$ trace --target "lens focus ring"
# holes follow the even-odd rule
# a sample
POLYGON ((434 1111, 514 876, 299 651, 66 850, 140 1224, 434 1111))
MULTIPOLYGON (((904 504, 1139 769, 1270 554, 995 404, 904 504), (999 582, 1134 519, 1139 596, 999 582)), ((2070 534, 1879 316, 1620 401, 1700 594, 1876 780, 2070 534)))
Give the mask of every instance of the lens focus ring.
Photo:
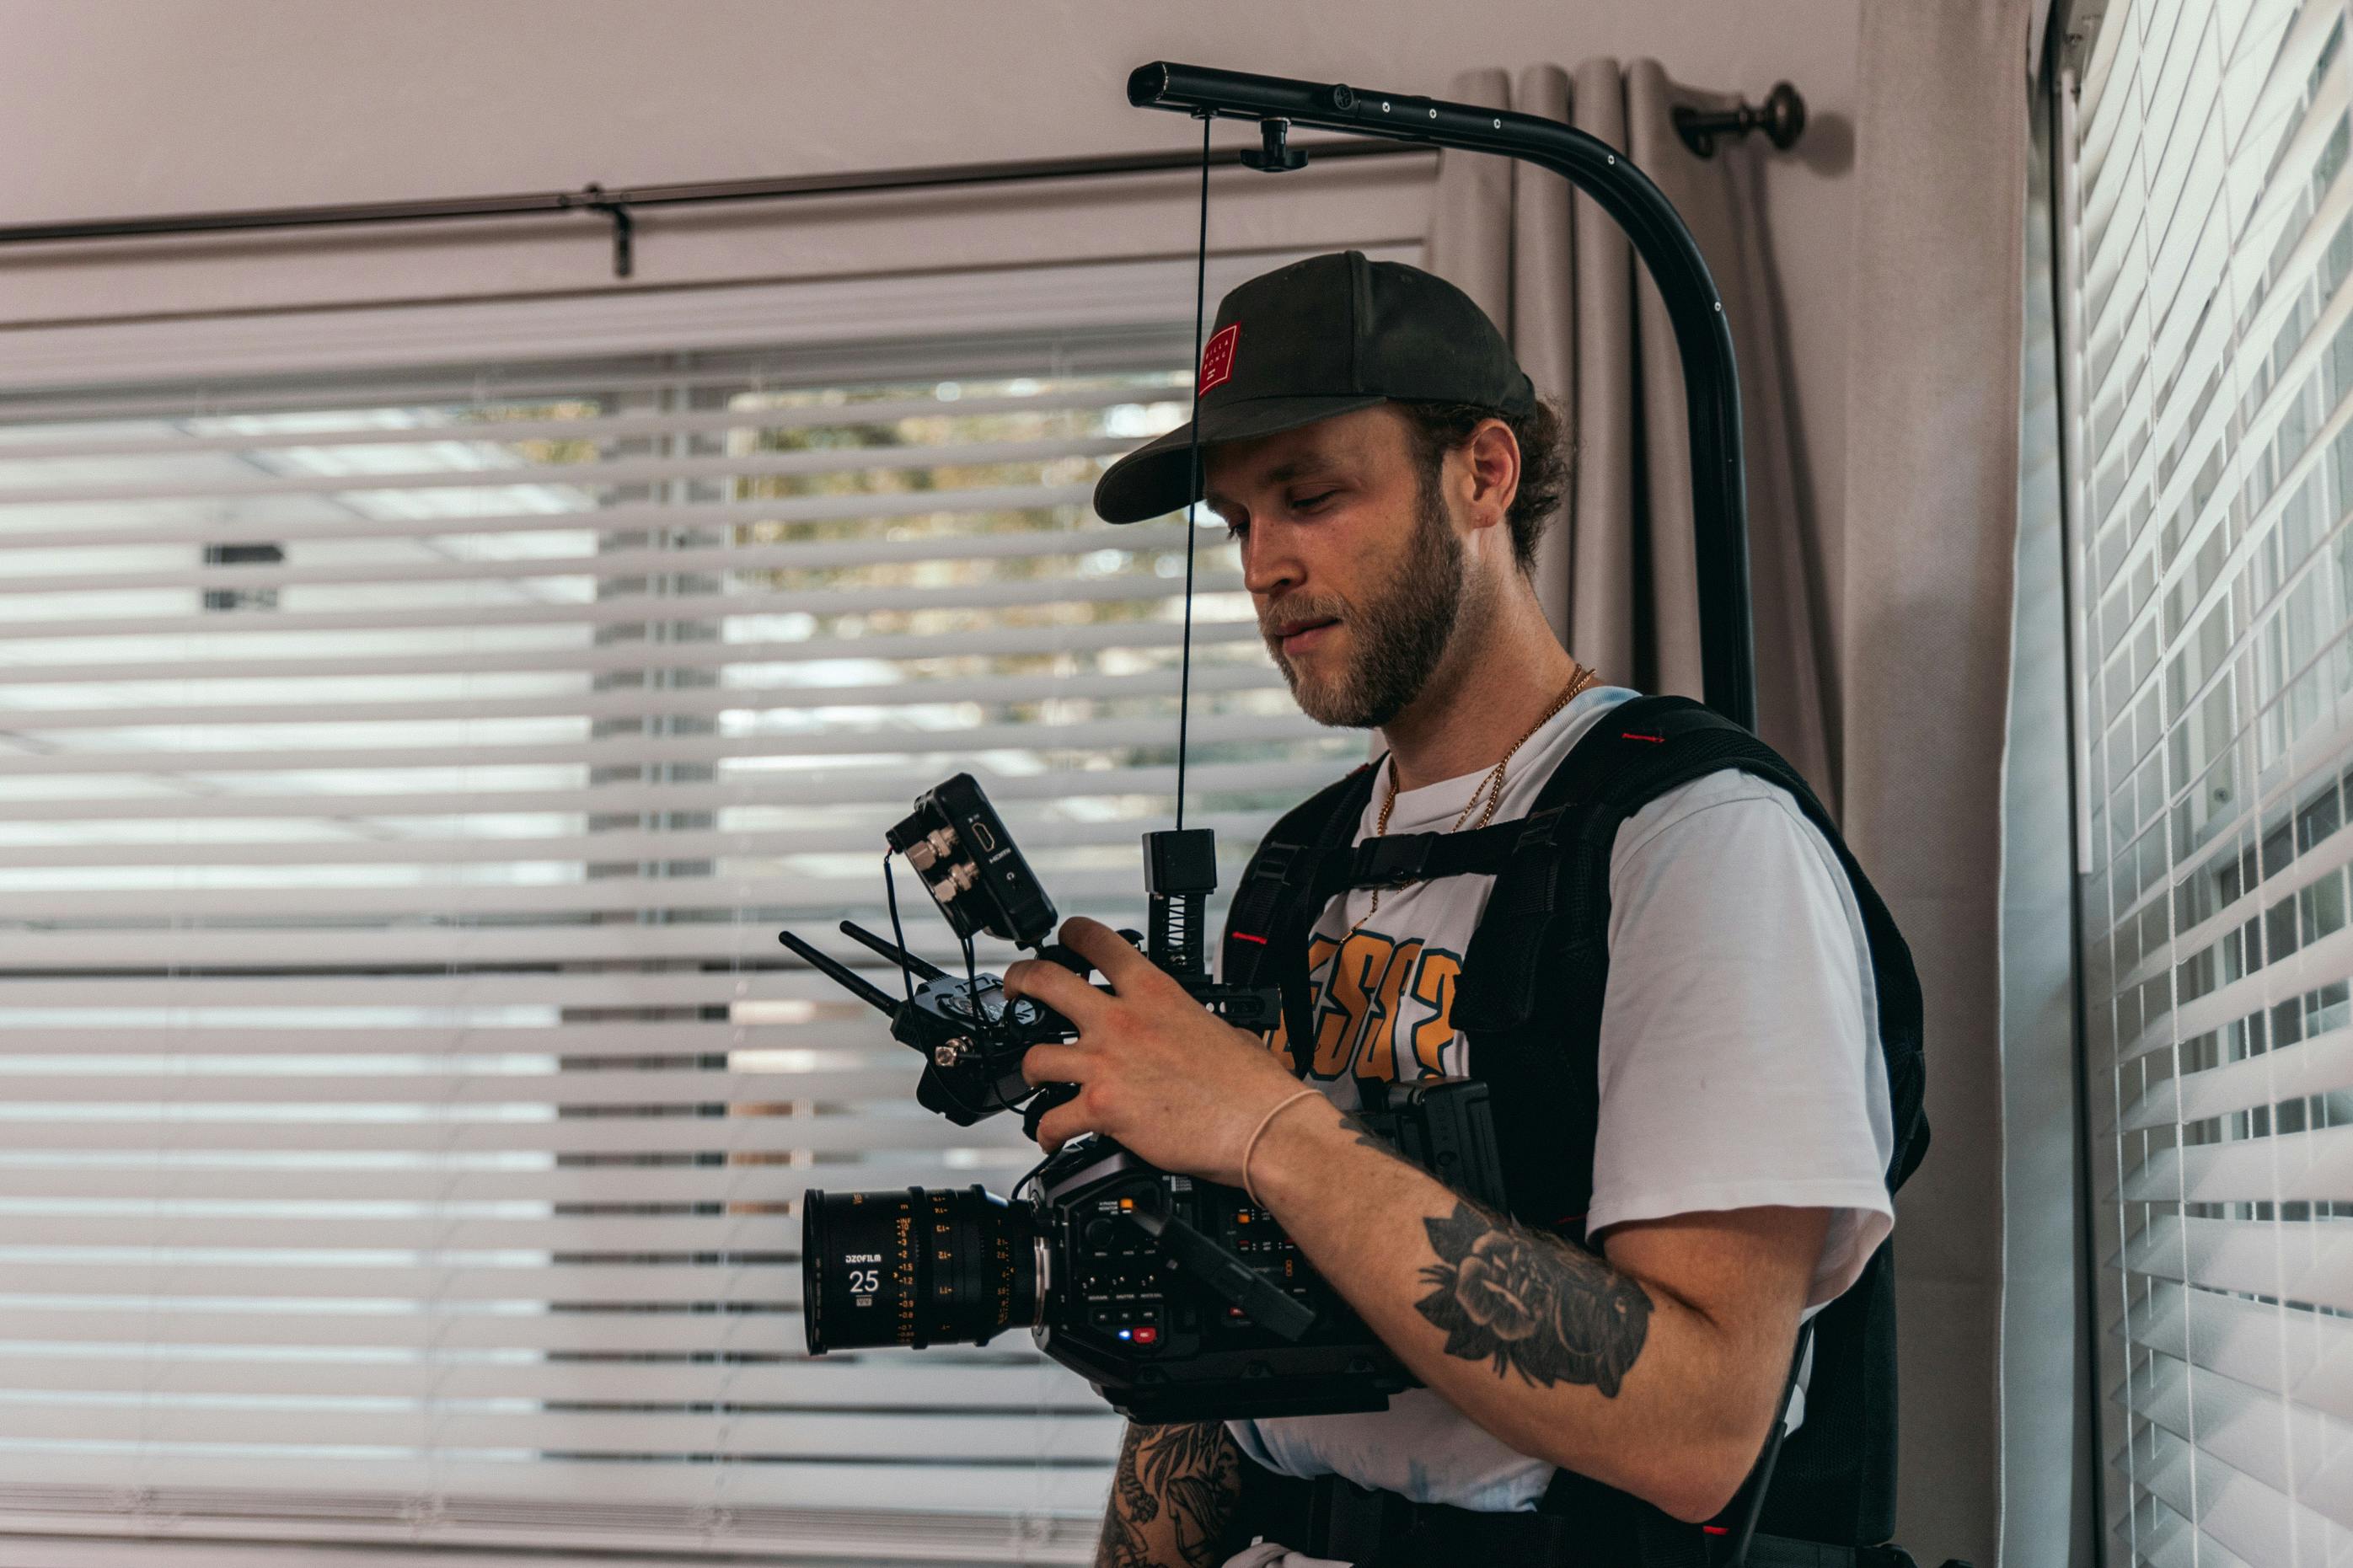
POLYGON ((811 1189, 803 1209, 804 1331, 810 1352, 893 1345, 918 1348, 939 1342, 985 1343, 1009 1326, 1034 1322, 1040 1300, 1039 1228, 1027 1207, 1012 1207, 977 1185, 963 1190, 910 1188, 895 1192, 829 1194, 811 1189))

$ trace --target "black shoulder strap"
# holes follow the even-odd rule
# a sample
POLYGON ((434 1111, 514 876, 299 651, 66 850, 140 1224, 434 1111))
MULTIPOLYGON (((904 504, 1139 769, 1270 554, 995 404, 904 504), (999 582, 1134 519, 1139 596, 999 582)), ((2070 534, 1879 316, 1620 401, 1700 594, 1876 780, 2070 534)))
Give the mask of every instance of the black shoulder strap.
POLYGON ((1246 868, 1229 906, 1222 947, 1220 977, 1224 984, 1249 986, 1271 976, 1280 987, 1285 1028, 1296 1057, 1301 1042, 1312 1038, 1304 963, 1308 938, 1329 894, 1314 896, 1349 842, 1373 790, 1380 763, 1363 764, 1287 813, 1268 832, 1246 868))
MULTIPOLYGON (((1667 791, 1724 768, 1739 768, 1787 790, 1839 858, 1862 918, 1871 958, 1896 1141, 1885 1178, 1891 1192, 1905 1182, 1926 1152, 1921 995, 1911 955, 1888 910, 1803 777, 1750 732, 1685 698, 1631 700, 1604 716, 1546 784, 1537 806, 1564 813, 1546 850, 1506 866, 1467 954, 1454 1017, 1474 1038, 1473 1068, 1504 1107, 1530 1102, 1590 1108, 1593 1038, 1546 1027, 1549 1016, 1597 1020, 1608 970, 1609 871, 1612 847, 1624 822, 1667 791)), ((1816 1366, 1806 1427, 1791 1441, 1768 1494, 1755 1476, 1743 1496, 1773 1533, 1837 1543, 1880 1541, 1893 1523, 1893 1321, 1884 1247, 1854 1286, 1818 1319, 1816 1366)), ((1590 1521, 1628 1563, 1649 1568, 1709 1561, 1704 1535, 1635 1499, 1565 1470, 1557 1474, 1540 1508, 1590 1521)), ((1517 1164, 1505 1139, 1507 1184, 1546 1196, 1546 1174, 1563 1154, 1523 1135, 1536 1155, 1517 1164)))
POLYGON ((1622 823, 1663 794, 1707 774, 1736 767, 1787 790, 1833 850, 1854 892, 1873 960, 1880 1029, 1895 1121, 1895 1152, 1887 1174, 1891 1192, 1906 1180, 1926 1151, 1922 1001, 1913 960, 1891 914, 1844 843, 1826 808, 1794 768, 1746 729, 1685 697, 1661 696, 1634 699, 1604 714, 1549 778, 1525 826, 1522 848, 1503 869, 1466 956, 1453 1018, 1466 1033, 1494 1033, 1519 1027, 1537 1014, 1541 995, 1579 994, 1575 969, 1607 973, 1608 866, 1622 823))

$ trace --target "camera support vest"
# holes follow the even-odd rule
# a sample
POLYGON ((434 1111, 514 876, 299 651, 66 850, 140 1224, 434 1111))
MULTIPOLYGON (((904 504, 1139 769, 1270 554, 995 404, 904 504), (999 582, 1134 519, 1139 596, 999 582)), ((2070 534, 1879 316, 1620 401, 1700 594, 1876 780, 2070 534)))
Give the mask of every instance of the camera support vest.
MULTIPOLYGON (((1314 1039, 1307 955, 1310 933, 1329 900, 1355 888, 1395 888, 1449 875, 1493 874, 1497 879, 1467 949, 1450 1017, 1468 1040, 1470 1072, 1488 1083, 1512 1216, 1593 1250, 1585 1232, 1599 1113, 1599 1038, 1607 974, 1610 855, 1620 826, 1659 795, 1717 770, 1740 768, 1787 790, 1835 851, 1863 915, 1896 1142, 1885 1176, 1891 1194, 1911 1174, 1926 1149, 1921 994, 1908 948, 1820 801, 1790 765, 1747 731, 1687 698, 1646 696, 1611 709, 1556 767, 1526 816, 1465 832, 1398 835, 1350 843, 1377 777, 1377 764, 1364 765, 1284 816, 1264 838, 1236 888, 1223 942, 1224 980, 1279 987, 1289 1040, 1314 1039)), ((1746 1522, 1760 1485, 1766 1490, 1757 1525, 1765 1534, 1848 1547, 1883 1543, 1893 1531, 1895 1455, 1895 1338, 1890 1245, 1883 1244, 1853 1284, 1812 1320, 1813 1360, 1805 1422, 1752 1477, 1720 1519, 1746 1522)), ((1544 1498, 1541 1511, 1574 1516, 1579 1538, 1605 1560, 1662 1568, 1711 1562, 1708 1542, 1728 1527, 1683 1524, 1646 1502, 1563 1468, 1544 1498)))

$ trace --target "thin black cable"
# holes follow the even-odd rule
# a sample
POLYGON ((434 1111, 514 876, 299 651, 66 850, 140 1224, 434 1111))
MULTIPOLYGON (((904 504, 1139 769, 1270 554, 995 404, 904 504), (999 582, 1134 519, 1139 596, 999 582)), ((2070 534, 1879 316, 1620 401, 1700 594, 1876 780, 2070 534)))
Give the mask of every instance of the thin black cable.
MULTIPOLYGON (((976 961, 971 939, 962 939, 967 971, 966 997, 972 999, 976 1042, 988 1054, 990 1039, 989 1021, 977 1006, 976 961)), ((887 902, 892 921, 893 942, 902 951, 909 951, 895 897, 895 881, 891 851, 886 851, 883 860, 887 902)), ((976 1121, 990 1113, 990 1108, 972 1106, 954 1086, 953 1080, 944 1070, 934 1074, 934 1080, 958 1110, 976 1121)), ((1014 1110, 1018 1108, 1008 1102, 992 1077, 992 1097, 997 1110, 1014 1110)), ((913 1003, 913 972, 902 964, 901 971, 909 1005, 913 1003)))
POLYGON ((1205 320, 1207 238, 1212 116, 1202 111, 1203 134, 1197 263, 1197 305, 1194 363, 1196 377, 1189 439, 1184 610, 1180 663, 1180 702, 1176 795, 1175 829, 1183 830, 1189 708, 1189 666, 1194 600, 1197 514, 1203 481, 1199 419, 1202 376, 1200 373, 1205 320))
POLYGON ((965 994, 971 1006, 976 1043, 980 1047, 989 1070, 988 1089, 997 1110, 1017 1112, 1030 1096, 1026 1093, 1018 1100, 1007 1100, 997 1066, 998 1047, 1010 1045, 1012 1000, 1002 1000, 997 1018, 991 1019, 980 1004, 975 942, 970 935, 960 936, 965 966, 967 985, 965 994))
MULTIPOLYGON (((893 942, 903 952, 908 951, 895 895, 895 882, 892 852, 886 849, 883 860, 886 898, 892 922, 893 942)), ((907 1001, 911 1004, 914 1001, 912 971, 902 964, 901 971, 907 1001)))
POLYGON ((1049 1153, 1027 1170, 1016 1182, 1008 1191, 1008 1201, 1018 1201, 1024 1187, 1029 1186, 1049 1163, 1056 1157, 1056 1153, 1049 1153))

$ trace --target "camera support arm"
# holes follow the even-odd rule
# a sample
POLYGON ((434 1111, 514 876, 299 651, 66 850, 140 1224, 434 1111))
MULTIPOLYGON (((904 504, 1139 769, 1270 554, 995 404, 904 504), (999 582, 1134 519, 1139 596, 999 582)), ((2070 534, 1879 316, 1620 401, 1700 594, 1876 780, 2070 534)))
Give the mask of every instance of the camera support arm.
MULTIPOLYGON (((1705 702, 1720 713, 1754 730, 1755 700, 1742 429, 1734 349, 1721 299, 1695 240, 1662 192, 1624 157, 1593 136, 1547 118, 1405 95, 1157 61, 1134 69, 1127 85, 1131 105, 1261 122, 1271 156, 1288 124, 1514 157, 1558 173, 1593 198, 1629 236, 1655 280, 1676 335, 1686 393, 1694 481, 1694 529, 1705 702)), ((1282 157, 1269 166, 1297 167, 1297 161, 1282 157)))

